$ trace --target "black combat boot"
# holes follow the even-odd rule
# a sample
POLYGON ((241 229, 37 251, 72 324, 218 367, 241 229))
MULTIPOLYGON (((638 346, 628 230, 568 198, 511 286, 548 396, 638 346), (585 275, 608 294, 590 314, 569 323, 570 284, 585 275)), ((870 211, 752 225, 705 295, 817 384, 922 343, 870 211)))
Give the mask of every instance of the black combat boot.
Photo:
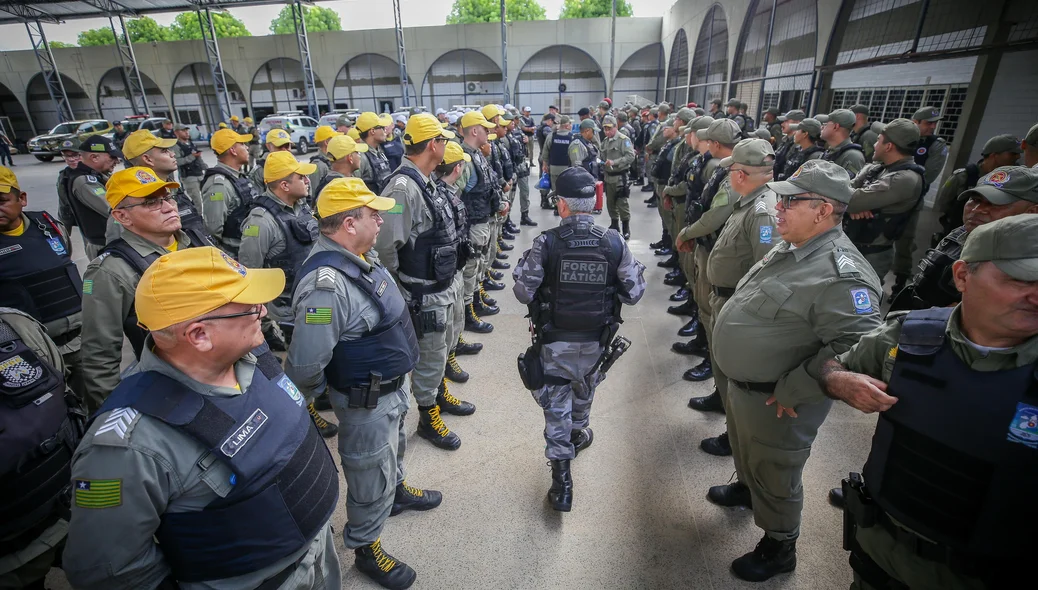
POLYGON ((828 500, 831 505, 842 510, 846 505, 846 500, 842 487, 831 488, 828 494, 828 500))
POLYGON ((314 398, 313 404, 315 408, 319 411, 325 411, 332 410, 332 406, 327 392, 326 392, 314 398))
POLYGON ((482 282, 482 287, 487 291, 496 291, 505 289, 505 284, 498 281, 503 278, 503 274, 488 270, 486 278, 482 282))
POLYGON ((507 255, 503 258, 501 257, 503 253, 509 251, 514 250, 514 246, 503 241, 499 239, 498 244, 498 250, 497 255, 498 259, 506 259, 507 255))
POLYGON ((691 293, 685 286, 681 286, 676 292, 669 296, 669 299, 676 302, 689 300, 691 293))
POLYGON ((575 456, 579 455, 580 451, 589 447, 593 441, 593 430, 588 426, 587 428, 577 429, 571 431, 570 443, 574 446, 575 456))
POLYGON ((681 337, 696 337, 699 330, 700 320, 697 312, 683 327, 678 330, 677 334, 681 337))
POLYGON ((653 192, 655 189, 652 182, 646 182, 646 184, 641 188, 641 192, 653 192))
POLYGON ((503 261, 500 257, 501 255, 499 254, 499 258, 492 261, 491 268, 499 270, 506 270, 511 267, 509 263, 503 261))
POLYGON ((705 356, 707 353, 707 346, 697 338, 686 342, 675 342, 672 346, 673 351, 679 354, 693 356, 705 356))
POLYGON ((491 307, 496 306, 497 304, 496 300, 490 297, 480 283, 479 288, 479 294, 478 296, 481 300, 484 306, 491 307))
POLYGON ((446 450, 455 450, 460 447, 461 443, 460 437, 447 428, 441 417, 439 406, 432 406, 431 408, 425 409, 419 408, 419 421, 417 429, 417 434, 426 439, 439 448, 446 450))
POLYGON ((394 516, 406 510, 424 511, 432 509, 440 505, 442 501, 442 496, 441 492, 432 490, 424 490, 410 486, 404 481, 397 485, 393 504, 390 516, 394 516))
POLYGON ((474 309, 480 317, 495 315, 500 311, 499 307, 495 305, 488 305, 480 296, 475 296, 473 300, 474 309))
POLYGON ((686 371, 683 375, 683 379, 695 382, 703 381, 712 377, 713 376, 711 359, 710 359, 708 351, 704 356, 704 360, 698 365, 686 371))
POLYGON ((380 538, 370 545, 355 549, 355 564, 358 570, 369 577, 383 587, 392 590, 404 590, 410 587, 416 579, 416 572, 407 565, 382 550, 380 538))
POLYGON ((630 230, 630 224, 629 220, 621 222, 622 226, 622 236, 625 240, 629 240, 631 235, 630 230))
POLYGON ((484 345, 480 343, 470 343, 464 340, 460 334, 455 350, 457 355, 475 355, 482 351, 484 345))
POLYGON ((570 469, 570 459, 563 459, 561 460, 551 460, 550 463, 552 471, 552 484, 548 493, 548 498, 551 503, 554 510, 564 512, 570 512, 572 505, 572 479, 570 469))
POLYGON ((522 213, 521 218, 520 225, 523 226, 537 227, 539 225, 530 218, 528 213, 522 213))
POLYGON ((474 304, 471 303, 466 306, 465 330, 478 333, 485 334, 489 333, 493 331, 493 325, 480 319, 474 309, 474 304))
POLYGON ((796 539, 782 540, 773 539, 765 534, 753 551, 734 560, 731 565, 732 572, 741 579, 752 582, 763 582, 777 575, 794 571, 796 567, 796 539))
POLYGON ((674 315, 685 316, 695 316, 698 310, 698 306, 691 300, 687 300, 676 306, 669 306, 667 309, 667 313, 674 315))
POLYGON ((694 397, 689 399, 688 407, 703 412, 716 412, 724 414, 725 412, 721 398, 717 387, 708 396, 694 397))
POLYGON ((752 508, 752 501, 751 494, 746 484, 740 481, 735 481, 734 483, 710 487, 707 495, 707 499, 715 504, 726 507, 739 507, 752 508))
POLYGON ((666 260, 657 262, 657 266, 662 268, 666 268, 677 269, 679 266, 679 260, 676 252, 672 250, 671 251, 669 256, 666 260))
POLYGON ((459 399, 450 394, 445 378, 438 389, 437 402, 441 410, 453 415, 462 416, 472 415, 476 409, 474 404, 459 399))
POLYGON ((336 436, 338 429, 336 424, 330 423, 323 419, 315 407, 314 403, 312 401, 308 406, 308 411, 316 427, 323 438, 330 438, 336 436))
POLYGON ((512 241, 516 238, 515 234, 511 233, 505 228, 502 226, 501 230, 499 233, 501 239, 512 241))
POLYGON ((444 376, 445 378, 457 383, 465 383, 470 379, 470 375, 461 368, 456 358, 455 352, 452 348, 447 358, 444 376))
POLYGON ((608 229, 612 229, 618 231, 618 233, 620 229, 619 224, 619 220, 617 219, 611 219, 610 225, 609 225, 608 229))
POLYGON ((731 456, 732 452, 728 432, 726 431, 719 436, 703 439, 699 445, 703 451, 714 456, 731 456))

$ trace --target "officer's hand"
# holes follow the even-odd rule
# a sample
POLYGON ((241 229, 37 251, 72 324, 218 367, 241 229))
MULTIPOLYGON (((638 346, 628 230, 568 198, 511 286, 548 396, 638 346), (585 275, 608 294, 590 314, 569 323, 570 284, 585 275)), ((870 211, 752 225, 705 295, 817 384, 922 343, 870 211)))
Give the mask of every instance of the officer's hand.
POLYGON ((897 398, 886 394, 887 384, 868 375, 846 371, 838 371, 830 374, 826 377, 826 388, 830 395, 865 413, 869 413, 886 411, 897 402, 897 398))
POLYGON ((666 210, 671 211, 674 209, 674 205, 673 200, 670 196, 664 196, 663 205, 666 210))
POLYGON ((867 219, 871 219, 875 217, 871 211, 861 211, 863 212, 854 213, 850 214, 851 220, 867 219))
POLYGON ((613 161, 610 159, 605 162, 605 165, 611 167, 613 166, 613 161))
POLYGON ((677 241, 675 242, 677 250, 681 252, 689 253, 693 252, 695 243, 693 240, 685 240, 677 239, 677 241))
POLYGON ((771 395, 766 401, 767 406, 775 405, 777 409, 777 418, 782 418, 783 414, 786 414, 793 418, 799 417, 798 416, 794 409, 782 406, 777 400, 775 395, 771 395))

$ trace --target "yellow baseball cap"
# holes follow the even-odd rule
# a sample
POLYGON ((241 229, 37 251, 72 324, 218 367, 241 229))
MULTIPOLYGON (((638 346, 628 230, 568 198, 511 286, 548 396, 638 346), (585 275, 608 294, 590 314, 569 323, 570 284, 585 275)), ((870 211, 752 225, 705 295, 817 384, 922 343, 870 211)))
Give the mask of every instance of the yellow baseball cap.
POLYGON ((225 152, 237 143, 246 144, 253 140, 253 135, 249 134, 239 134, 232 130, 228 129, 221 129, 213 134, 210 141, 210 145, 216 154, 221 154, 225 152))
POLYGON ((322 125, 317 128, 314 135, 314 141, 316 144, 329 139, 342 134, 331 127, 322 125))
POLYGON ((368 151, 369 147, 366 143, 358 143, 352 138, 346 135, 339 134, 330 140, 327 150, 328 156, 334 161, 340 160, 352 153, 358 152, 362 153, 368 151))
POLYGON ((220 122, 218 125, 218 128, 221 129, 228 129, 228 125, 224 122, 220 122))
POLYGON ((236 115, 232 115, 230 118, 231 121, 239 121, 239 117, 236 115))
POLYGON ((497 140, 498 137, 496 133, 491 133, 489 134, 488 135, 488 141, 493 141, 497 140))
POLYGON ((285 275, 281 269, 247 269, 219 249, 209 246, 177 250, 161 256, 143 274, 136 289, 135 306, 139 323, 153 332, 181 322, 198 318, 222 306, 232 302, 250 305, 265 304, 280 296, 285 286, 285 275))
POLYGON ((411 116, 405 127, 402 140, 405 145, 412 145, 438 137, 443 137, 447 139, 453 139, 456 134, 443 128, 436 117, 428 113, 421 113, 411 116))
POLYGON ((386 127, 393 125, 393 118, 388 114, 379 115, 373 112, 365 112, 360 114, 356 121, 355 126, 360 132, 365 132, 375 127, 381 126, 386 127))
POLYGON ((361 142, 360 134, 359 130, 354 126, 349 129, 346 135, 351 138, 355 140, 355 142, 361 142))
POLYGON ((283 129, 271 129, 266 135, 264 143, 272 144, 277 147, 292 143, 290 135, 283 129))
POLYGON ((482 107, 481 112, 487 121, 493 121, 493 119, 503 113, 495 104, 489 104, 482 107))
POLYGON ((247 117, 244 118, 244 122, 247 123, 253 123, 253 119, 252 118, 247 116, 247 117))
POLYGON ((106 191, 105 198, 110 207, 114 210, 126 197, 144 198, 163 188, 174 189, 181 187, 177 182, 162 181, 151 168, 136 166, 115 172, 106 183, 106 191))
POLYGON ((471 111, 462 116, 459 124, 461 128, 467 128, 480 125, 488 129, 495 129, 496 125, 489 122, 483 114, 479 111, 471 111))
POLYGON ((393 208, 396 204, 395 199, 376 195, 369 189, 362 179, 355 177, 337 178, 329 182, 320 193, 317 199, 317 210, 320 217, 324 218, 342 212, 366 206, 379 211, 386 211, 393 208))
POLYGON ((7 167, 0 166, 0 192, 7 193, 12 192, 12 188, 19 193, 21 192, 16 175, 7 167))
POLYGON ((129 134, 126 138, 123 145, 122 150, 123 155, 127 160, 131 160, 142 155, 151 149, 156 147, 166 149, 173 147, 177 143, 177 139, 163 139, 156 136, 148 130, 140 129, 129 134))
POLYGON ((448 165, 463 160, 466 162, 471 162, 471 156, 465 152, 458 142, 452 142, 448 141, 446 145, 444 156, 442 162, 448 165))
POLYGON ((309 163, 304 163, 297 161, 294 155, 286 151, 277 151, 269 154, 263 167, 264 175, 264 182, 267 183, 283 179, 294 173, 298 173, 306 176, 311 174, 317 170, 317 166, 309 163))

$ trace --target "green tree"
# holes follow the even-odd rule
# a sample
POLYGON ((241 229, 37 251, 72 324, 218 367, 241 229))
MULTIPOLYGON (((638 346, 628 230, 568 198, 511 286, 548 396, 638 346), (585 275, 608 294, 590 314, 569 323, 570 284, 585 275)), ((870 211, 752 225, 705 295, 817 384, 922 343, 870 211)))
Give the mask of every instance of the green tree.
MULTIPOLYGON (((610 17, 612 13, 612 0, 564 0, 559 19, 610 17)), ((619 17, 626 17, 633 16, 633 10, 627 0, 616 0, 616 15, 619 17)))
MULTIPOLYGON (((199 24, 199 19, 196 12, 185 12, 178 14, 169 28, 172 34, 172 39, 179 40, 201 39, 201 30, 199 24)), ((241 20, 226 12, 213 12, 212 15, 217 38, 252 36, 241 20)))
POLYGON ((71 44, 59 41, 48 41, 48 44, 51 49, 72 48, 77 46, 75 44, 71 44))
MULTIPOLYGON (((500 0, 455 0, 447 19, 447 24, 462 24, 500 21, 500 0)), ((542 20, 546 18, 545 9, 535 0, 506 0, 506 21, 542 20)))
POLYGON ((115 45, 115 35, 110 27, 101 27, 103 28, 90 29, 80 32, 77 38, 78 45, 85 47, 94 46, 115 45))
MULTIPOLYGON (((308 32, 333 31, 341 31, 342 27, 339 14, 333 9, 318 6, 312 7, 303 6, 304 21, 308 32)), ((294 34, 295 30, 292 14, 291 6, 285 6, 279 13, 277 17, 271 21, 270 30, 273 34, 294 34)))
POLYGON ((129 36, 133 43, 157 42, 173 40, 172 33, 168 28, 158 24, 152 17, 143 17, 142 18, 127 20, 126 25, 129 36))

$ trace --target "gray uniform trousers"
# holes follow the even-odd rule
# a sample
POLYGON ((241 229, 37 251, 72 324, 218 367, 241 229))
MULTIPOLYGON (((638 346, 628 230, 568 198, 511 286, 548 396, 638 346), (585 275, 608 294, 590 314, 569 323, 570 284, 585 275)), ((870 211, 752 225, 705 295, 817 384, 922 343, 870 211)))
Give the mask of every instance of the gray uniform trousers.
POLYGON ((465 284, 463 272, 459 271, 456 275, 452 289, 454 297, 454 303, 452 307, 452 314, 448 317, 447 340, 450 350, 456 346, 464 328, 465 318, 465 284))
MULTIPOLYGON (((464 279, 457 273, 451 283, 447 288, 449 292, 446 305, 441 298, 440 304, 430 304, 423 301, 422 314, 434 313, 436 325, 444 327, 443 331, 425 331, 419 341, 419 359, 411 375, 413 396, 420 407, 428 407, 436 404, 437 391, 442 382, 449 350, 454 347, 457 341, 457 334, 454 334, 454 319, 456 303, 456 294, 460 294, 464 279)), ((401 289, 404 298, 410 305, 411 297, 407 289, 401 289)))
POLYGON ((202 207, 201 186, 202 176, 182 176, 180 181, 195 208, 197 212, 201 215, 202 207))
POLYGON ((832 400, 797 405, 798 418, 792 418, 787 415, 776 419, 776 407, 765 403, 770 394, 746 391, 729 379, 726 406, 728 430, 738 479, 747 485, 751 493, 755 523, 771 537, 780 540, 794 539, 799 536, 803 503, 803 468, 810 455, 812 444, 832 405, 832 400))
POLYGON ((471 242, 475 252, 468 260, 463 270, 464 285, 463 292, 465 304, 472 303, 474 291, 478 288, 478 284, 482 279, 486 269, 486 258, 483 254, 483 249, 488 247, 491 234, 490 222, 485 222, 472 225, 469 230, 471 242))
MULTIPOLYGON (((712 337, 715 321, 728 298, 711 293, 709 297, 709 311, 704 315, 701 308, 700 313, 700 319, 708 335, 708 342, 712 337)), ((715 386, 719 393, 724 407, 728 408, 728 380, 722 371, 718 363, 711 364, 715 386)), ((705 271, 702 278, 706 281, 705 271)))
POLYGON ((516 178, 517 189, 513 189, 518 191, 520 204, 520 213, 528 213, 530 206, 530 175, 520 176, 516 178))
POLYGON ((597 342, 555 342, 542 345, 540 356, 545 375, 568 378, 572 381, 566 385, 547 385, 532 392, 534 399, 543 410, 545 421, 544 437, 546 442, 545 455, 549 460, 573 459, 576 454, 570 440, 572 430, 588 427, 591 407, 599 375, 595 374, 590 380, 594 385, 590 386, 585 377, 603 353, 603 347, 597 342))
POLYGON ((347 522, 343 534, 345 548, 355 549, 372 543, 379 538, 384 524, 391 511, 397 485, 405 480, 404 457, 406 448, 405 417, 409 406, 410 386, 406 385, 393 393, 381 396, 375 409, 347 408, 347 396, 329 387, 329 396, 339 425, 338 448, 347 486, 346 495, 347 522))

